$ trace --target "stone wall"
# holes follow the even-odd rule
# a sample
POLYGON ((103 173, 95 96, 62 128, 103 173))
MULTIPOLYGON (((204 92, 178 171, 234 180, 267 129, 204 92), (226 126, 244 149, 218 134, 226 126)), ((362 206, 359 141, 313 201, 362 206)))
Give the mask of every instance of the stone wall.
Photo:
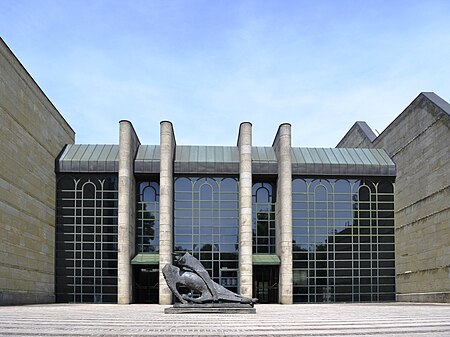
POLYGON ((74 142, 74 132, 12 53, 4 42, 0 39, 0 210, 0 305, 54 302, 55 188, 55 175, 54 171, 55 159, 65 144, 74 142))
MULTIPOLYGON (((450 302, 450 154, 450 105, 433 93, 422 93, 368 146, 385 149, 396 164, 397 174, 395 195, 396 247, 397 297, 398 301, 450 302)), ((337 146, 342 147, 355 147, 360 145, 354 141, 360 137, 348 133, 337 146)))

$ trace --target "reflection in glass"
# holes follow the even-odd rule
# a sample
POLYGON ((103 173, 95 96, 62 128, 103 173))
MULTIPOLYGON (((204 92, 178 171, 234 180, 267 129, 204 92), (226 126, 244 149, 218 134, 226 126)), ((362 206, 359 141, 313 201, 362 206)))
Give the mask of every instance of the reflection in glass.
POLYGON ((258 182, 253 184, 252 206, 253 214, 253 253, 258 254, 275 254, 275 190, 274 184, 265 182, 258 182))
POLYGON ((238 230, 239 215, 238 202, 238 182, 236 178, 205 177, 180 177, 175 179, 174 190, 174 252, 189 252, 200 260, 214 280, 233 291, 237 291, 238 281, 237 277, 238 263, 238 230))
POLYGON ((117 299, 117 208, 118 197, 117 177, 113 176, 87 175, 79 176, 59 176, 57 182, 56 257, 55 293, 57 302, 94 303, 115 303, 117 299))
POLYGON ((159 183, 146 181, 137 183, 138 188, 137 203, 136 248, 138 253, 159 253, 159 183))
POLYGON ((395 299, 394 244, 394 225, 393 212, 394 208, 393 183, 386 179, 375 180, 363 179, 293 179, 293 269, 294 281, 294 302, 378 301, 395 299), (367 288, 361 285, 368 284, 367 288))

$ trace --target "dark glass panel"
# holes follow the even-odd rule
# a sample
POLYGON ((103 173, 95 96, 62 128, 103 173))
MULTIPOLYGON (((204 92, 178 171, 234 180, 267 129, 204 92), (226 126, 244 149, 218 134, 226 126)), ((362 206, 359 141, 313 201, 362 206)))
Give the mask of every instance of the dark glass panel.
POLYGON ((306 181, 302 179, 294 179, 292 182, 292 189, 293 193, 298 193, 303 192, 304 194, 307 190, 307 188, 306 181))
MULTIPOLYGON (((56 274, 56 291, 57 301, 90 301, 97 302, 102 301, 101 295, 104 290, 101 286, 94 287, 91 285, 99 283, 105 272, 101 267, 102 251, 102 245, 94 242, 117 241, 117 201, 105 198, 117 198, 117 177, 106 177, 90 175, 91 176, 66 177, 58 179, 57 192, 56 256, 57 265, 56 274), (80 296, 81 292, 92 293, 92 296, 80 296), (72 190, 64 190, 70 184, 72 190), (70 214, 70 217, 65 217, 64 214, 70 214)), ((117 250, 112 258, 117 269, 117 250)), ((117 277, 117 270, 114 275, 117 277)))
POLYGON ((221 193, 237 193, 238 191, 238 186, 236 180, 231 178, 226 178, 222 180, 220 186, 221 193))
MULTIPOLYGON (((211 252, 228 251, 236 252, 238 248, 238 193, 237 180, 233 178, 225 178, 199 177, 187 178, 176 178, 175 188, 174 223, 175 234, 174 245, 174 251, 189 251, 204 264, 214 280, 220 281, 222 268, 237 268, 237 254, 230 255, 231 261, 225 261, 217 254, 211 252)), ((229 283, 237 285, 237 277, 229 283)))

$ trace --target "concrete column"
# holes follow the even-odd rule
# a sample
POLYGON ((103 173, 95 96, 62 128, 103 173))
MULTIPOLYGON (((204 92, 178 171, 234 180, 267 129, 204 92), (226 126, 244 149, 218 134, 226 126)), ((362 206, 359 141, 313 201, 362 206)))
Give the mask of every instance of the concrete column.
POLYGON ((252 146, 252 126, 250 122, 245 122, 240 125, 238 141, 238 145, 240 156, 239 195, 239 263, 240 295, 247 297, 252 297, 252 285, 253 281, 252 272, 252 160, 251 156, 252 146))
POLYGON ((174 134, 172 123, 167 121, 162 121, 160 125, 160 242, 159 265, 159 303, 166 305, 172 303, 172 294, 166 283, 162 273, 162 268, 167 264, 172 264, 173 234, 173 169, 175 149, 176 144, 174 134))
POLYGON ((277 157, 278 163, 277 201, 276 218, 277 253, 281 261, 279 275, 279 298, 281 304, 293 304, 293 289, 292 238, 292 173, 291 150, 291 125, 286 123, 280 125, 273 145, 277 157))
POLYGON ((132 270, 130 262, 135 252, 135 193, 134 164, 134 159, 140 143, 138 138, 132 125, 129 121, 123 120, 120 123, 119 150, 119 170, 118 177, 119 181, 118 192, 118 304, 128 304, 133 301, 132 294, 132 270))

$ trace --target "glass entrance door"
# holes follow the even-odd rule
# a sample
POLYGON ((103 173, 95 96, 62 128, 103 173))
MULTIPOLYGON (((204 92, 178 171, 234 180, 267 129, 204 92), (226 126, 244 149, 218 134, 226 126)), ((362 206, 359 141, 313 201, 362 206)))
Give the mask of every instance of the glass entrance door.
POLYGON ((135 303, 148 303, 155 304, 159 303, 159 277, 158 270, 157 266, 137 265, 139 266, 134 266, 134 296, 135 303))
POLYGON ((278 303, 278 290, 279 270, 279 266, 253 266, 253 272, 254 288, 253 290, 254 294, 253 296, 259 299, 259 303, 278 303))

